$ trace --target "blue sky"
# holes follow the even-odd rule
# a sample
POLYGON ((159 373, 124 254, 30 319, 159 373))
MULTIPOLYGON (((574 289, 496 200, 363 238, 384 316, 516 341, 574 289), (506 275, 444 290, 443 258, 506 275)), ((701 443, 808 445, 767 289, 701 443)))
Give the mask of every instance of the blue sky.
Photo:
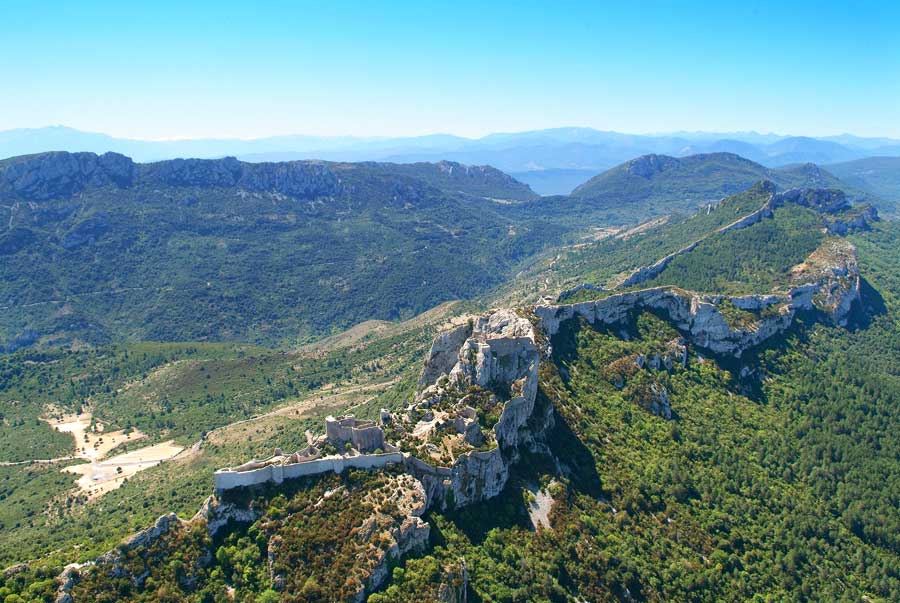
POLYGON ((0 129, 57 124, 137 138, 252 137, 296 133, 323 135, 414 135, 446 131, 464 136, 572 125, 639 133, 687 130, 752 130, 814 135, 843 133, 900 137, 900 2, 508 2, 277 2, 166 2, 71 2, 4 0, 0 28, 0 129))

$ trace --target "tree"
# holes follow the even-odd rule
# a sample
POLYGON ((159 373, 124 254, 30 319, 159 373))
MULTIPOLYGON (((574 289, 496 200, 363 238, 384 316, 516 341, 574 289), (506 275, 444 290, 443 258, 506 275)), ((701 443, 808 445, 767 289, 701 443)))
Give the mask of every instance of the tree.
POLYGON ((280 600, 280 595, 275 591, 271 589, 267 589, 260 593, 256 599, 256 603, 278 603, 280 600))

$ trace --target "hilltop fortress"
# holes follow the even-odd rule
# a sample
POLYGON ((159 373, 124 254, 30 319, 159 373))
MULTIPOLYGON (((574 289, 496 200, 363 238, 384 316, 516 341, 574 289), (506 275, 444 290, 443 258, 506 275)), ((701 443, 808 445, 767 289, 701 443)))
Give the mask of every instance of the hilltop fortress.
MULTIPOLYGON (((622 325, 633 312, 651 311, 665 319, 682 333, 679 353, 656 360, 656 366, 687 361, 687 348, 740 359, 743 353, 790 328, 798 311, 818 311, 836 325, 846 326, 852 305, 860 298, 860 280, 855 250, 850 243, 842 240, 814 253, 792 277, 791 288, 781 293, 732 296, 702 294, 671 286, 622 291, 622 285, 593 301, 572 304, 544 302, 527 311, 493 310, 437 335, 420 376, 418 394, 401 412, 393 413, 383 409, 377 422, 348 417, 327 417, 325 433, 303 450, 286 455, 277 449, 272 457, 215 472, 217 491, 352 468, 372 469, 398 463, 425 486, 428 507, 457 508, 496 496, 507 483, 510 466, 518 460, 522 447, 536 452, 548 449, 542 440, 553 423, 553 408, 536 408, 539 364, 550 357, 552 339, 565 321, 583 320, 595 327, 622 325), (723 312, 726 305, 743 311, 743 320, 736 322, 723 312)), ((773 216, 773 208, 789 203, 815 208, 828 218, 849 209, 845 197, 840 192, 823 190, 793 190, 778 194, 771 185, 763 185, 771 195, 763 206, 720 230, 738 229, 773 216)), ((666 258, 656 264, 635 270, 625 282, 632 287, 663 270, 666 258)), ((658 391, 658 415, 671 417, 667 392, 658 391)), ((875 218, 866 211, 853 217, 865 220, 875 218)))
MULTIPOLYGON (((197 516, 211 537, 231 522, 247 523, 257 520, 263 511, 229 491, 349 469, 379 469, 394 465, 399 471, 391 471, 409 513, 394 527, 388 549, 381 553, 356 601, 385 581, 392 559, 427 546, 430 524, 421 518, 430 509, 456 509, 497 496, 507 486, 511 468, 525 451, 550 456, 560 468, 568 459, 554 457, 546 441, 557 419, 550 396, 538 396, 540 368, 554 370, 552 354, 560 333, 575 325, 614 330, 626 338, 629 321, 642 312, 649 312, 676 329, 679 335, 654 352, 620 359, 631 370, 669 371, 708 354, 730 359, 742 379, 754 373, 744 352, 767 343, 792 326, 798 313, 809 312, 838 326, 847 326, 853 305, 860 300, 860 278, 854 246, 844 239, 828 240, 792 271, 784 290, 744 296, 709 295, 671 286, 647 287, 648 279, 666 267, 657 264, 634 271, 629 286, 607 291, 591 284, 580 288, 597 296, 581 303, 566 303, 559 297, 522 310, 497 309, 455 325, 436 336, 421 372, 416 396, 403 408, 393 412, 382 410, 377 421, 358 419, 351 415, 326 418, 324 435, 309 439, 307 448, 286 455, 278 448, 271 457, 214 472, 216 495, 209 497, 197 516)), ((844 206, 842 197, 820 191, 788 192, 778 196, 773 192, 765 206, 728 226, 741 229, 748 221, 770 219, 772 205, 794 203, 833 210, 844 206)), ((124 572, 124 554, 135 548, 145 549, 179 523, 172 514, 134 537, 129 543, 99 559, 95 564, 124 572)), ((646 410, 667 421, 675 417, 665 385, 654 383, 646 410)), ((71 603, 68 592, 82 570, 69 567, 60 578, 59 603, 71 603)), ((869 215, 839 216, 827 215, 836 218, 865 222, 869 215)))
POLYGON ((520 434, 532 413, 536 396, 539 358, 534 325, 527 319, 509 310, 498 310, 471 320, 436 338, 422 374, 422 390, 401 414, 382 410, 378 423, 349 416, 326 418, 325 433, 304 449, 287 455, 277 448, 271 457, 216 471, 213 478, 217 492, 333 471, 339 473, 348 468, 375 469, 398 463, 424 485, 429 506, 458 507, 496 496, 507 482, 509 465, 517 458, 516 448, 523 439, 520 434))

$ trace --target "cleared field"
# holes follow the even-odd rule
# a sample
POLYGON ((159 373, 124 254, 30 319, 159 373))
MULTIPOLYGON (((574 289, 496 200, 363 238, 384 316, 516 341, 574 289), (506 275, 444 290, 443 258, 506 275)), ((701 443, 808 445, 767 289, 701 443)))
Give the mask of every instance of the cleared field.
POLYGON ((91 413, 87 411, 76 414, 54 414, 55 409, 50 409, 51 416, 44 419, 57 431, 71 434, 74 440, 74 455, 61 459, 85 459, 88 463, 68 466, 61 470, 82 476, 75 482, 81 490, 91 498, 96 498, 122 485, 126 479, 141 471, 157 465, 178 455, 185 448, 169 441, 145 447, 107 458, 108 454, 123 444, 145 438, 147 435, 135 429, 126 434, 125 430, 105 431, 102 423, 94 421, 91 413))
POLYGON ((126 479, 141 471, 156 466, 162 462, 173 458, 183 451, 184 447, 178 445, 171 441, 145 447, 119 455, 114 456, 102 461, 95 461, 90 463, 70 466, 62 470, 81 475, 76 484, 91 498, 96 498, 122 485, 126 479))
POLYGON ((123 443, 135 441, 146 437, 147 435, 135 429, 128 433, 123 430, 105 432, 103 423, 99 422, 94 423, 91 412, 86 411, 79 414, 65 414, 57 418, 44 418, 50 425, 59 432, 71 434, 74 439, 74 458, 82 458, 92 461, 101 459, 123 443))

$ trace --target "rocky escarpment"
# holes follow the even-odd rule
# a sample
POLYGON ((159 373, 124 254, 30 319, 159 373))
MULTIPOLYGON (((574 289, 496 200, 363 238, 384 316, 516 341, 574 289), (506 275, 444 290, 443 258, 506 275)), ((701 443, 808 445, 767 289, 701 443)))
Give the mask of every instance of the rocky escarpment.
POLYGON ((383 186, 388 179, 397 193, 409 198, 423 183, 445 192, 495 196, 517 200, 529 200, 538 197, 528 187, 504 173, 489 166, 468 166, 451 162, 407 164, 369 163, 338 163, 310 160, 273 163, 246 163, 231 157, 219 159, 175 159, 139 165, 127 157, 116 153, 107 154, 52 152, 12 159, 6 166, 0 165, 0 196, 35 201, 68 197, 91 188, 113 186, 121 188, 138 187, 206 187, 235 188, 246 192, 276 193, 299 199, 312 199, 343 196, 374 185, 383 186))
POLYGON ((406 412, 407 419, 398 426, 401 437, 413 454, 407 461, 408 470, 423 482, 429 495, 429 505, 457 508, 494 497, 501 492, 509 477, 509 467, 518 457, 518 446, 533 434, 524 434, 535 405, 540 357, 534 328, 530 321, 509 310, 496 310, 438 336, 434 342, 422 373, 421 390, 406 412), (485 445, 475 448, 466 426, 478 420, 478 427, 487 422, 490 413, 498 414, 485 445), (447 450, 456 452, 450 460, 444 455, 447 450))
POLYGON ((408 164, 382 163, 368 162, 363 164, 382 173, 419 179, 447 192, 474 195, 485 198, 514 201, 530 201, 539 197, 530 187, 502 171, 487 165, 476 166, 450 161, 440 161, 435 163, 420 162, 408 164))
POLYGON ((334 480, 314 490, 310 499, 286 515, 281 507, 270 508, 265 500, 258 505, 254 498, 233 500, 210 496, 192 520, 182 520, 172 513, 160 517, 154 525, 141 531, 91 563, 68 566, 58 578, 57 603, 76 603, 93 600, 95 594, 113 589, 140 592, 165 579, 165 569, 174 558, 180 561, 175 577, 181 590, 189 594, 202 588, 217 550, 215 536, 234 528, 235 523, 250 524, 264 518, 257 526, 259 537, 266 540, 263 563, 267 564, 270 587, 277 591, 296 589, 297 574, 304 575, 305 568, 298 567, 298 555, 306 555, 291 544, 296 526, 311 520, 325 526, 331 521, 343 526, 342 542, 334 542, 329 546, 342 551, 351 573, 340 578, 344 581, 342 600, 361 602, 387 579, 392 564, 404 554, 423 550, 429 541, 430 525, 421 518, 427 506, 423 485, 410 474, 392 473, 365 482, 365 487, 352 479, 348 483, 334 480))
POLYGON ((770 194, 768 200, 758 209, 733 221, 710 234, 697 240, 649 265, 640 267, 616 284, 616 288, 632 287, 651 280, 661 274, 675 257, 692 252, 701 243, 708 238, 725 232, 747 228, 767 218, 773 218, 775 209, 788 204, 794 204, 812 209, 820 213, 824 226, 829 232, 840 235, 844 235, 853 230, 862 230, 869 227, 869 223, 878 219, 877 211, 869 205, 852 207, 843 191, 835 189, 792 189, 777 193, 775 183, 764 181, 755 185, 759 191, 770 194))
POLYGON ((159 517, 154 525, 138 532, 117 547, 104 554, 94 561, 86 564, 74 564, 66 567, 57 580, 59 585, 57 593, 56 603, 76 603, 72 592, 81 580, 84 572, 102 573, 112 579, 126 579, 134 588, 142 588, 145 582, 150 575, 152 566, 163 559, 159 549, 172 540, 174 533, 185 528, 188 522, 177 517, 174 512, 159 517))
MULTIPOLYGON (((84 571, 101 572, 112 578, 127 578, 134 587, 142 587, 150 573, 153 564, 160 561, 154 557, 154 551, 166 545, 175 532, 187 529, 192 526, 205 526, 205 532, 211 540, 221 530, 234 523, 251 523, 260 517, 261 511, 252 507, 242 507, 210 496, 204 502, 195 516, 190 520, 179 519, 175 513, 163 514, 153 525, 138 532, 113 549, 102 555, 94 561, 84 564, 74 564, 67 566, 57 580, 59 587, 56 603, 75 603, 71 592, 80 580, 84 571)), ((212 560, 210 555, 200 561, 204 564, 212 560)))
POLYGON ((68 197, 90 188, 109 186, 124 188, 140 186, 177 186, 232 187, 253 192, 274 192, 298 198, 313 198, 339 195, 342 191, 342 183, 334 164, 313 161, 249 164, 230 158, 208 160, 200 159, 178 159, 148 164, 136 164, 128 157, 114 153, 105 154, 53 152, 14 160, 0 172, 0 193, 10 197, 28 200, 41 200, 68 197))
POLYGON ((846 326, 853 304, 859 299, 860 281, 854 249, 844 248, 843 261, 818 270, 796 270, 795 277, 796 285, 785 294, 731 296, 699 294, 675 287, 658 287, 616 294, 599 300, 567 305, 554 304, 538 305, 534 312, 541 320, 541 328, 548 337, 557 333, 562 322, 580 316, 593 326, 624 324, 632 312, 646 310, 665 316, 694 345, 721 354, 739 357, 748 349, 759 345, 771 337, 785 331, 793 322, 796 312, 803 310, 824 312, 835 325, 846 326))
POLYGON ((0 193, 5 191, 11 196, 34 200, 42 200, 59 197, 66 197, 81 191, 89 186, 97 187, 111 185, 126 187, 133 183, 136 169, 135 164, 127 157, 114 153, 99 155, 88 153, 51 152, 43 154, 18 158, 0 172, 0 193))
POLYGON ((853 231, 867 230, 871 227, 871 223, 879 220, 878 211, 870 205, 862 205, 846 211, 830 216, 826 220, 826 228, 832 233, 843 236, 853 231))

